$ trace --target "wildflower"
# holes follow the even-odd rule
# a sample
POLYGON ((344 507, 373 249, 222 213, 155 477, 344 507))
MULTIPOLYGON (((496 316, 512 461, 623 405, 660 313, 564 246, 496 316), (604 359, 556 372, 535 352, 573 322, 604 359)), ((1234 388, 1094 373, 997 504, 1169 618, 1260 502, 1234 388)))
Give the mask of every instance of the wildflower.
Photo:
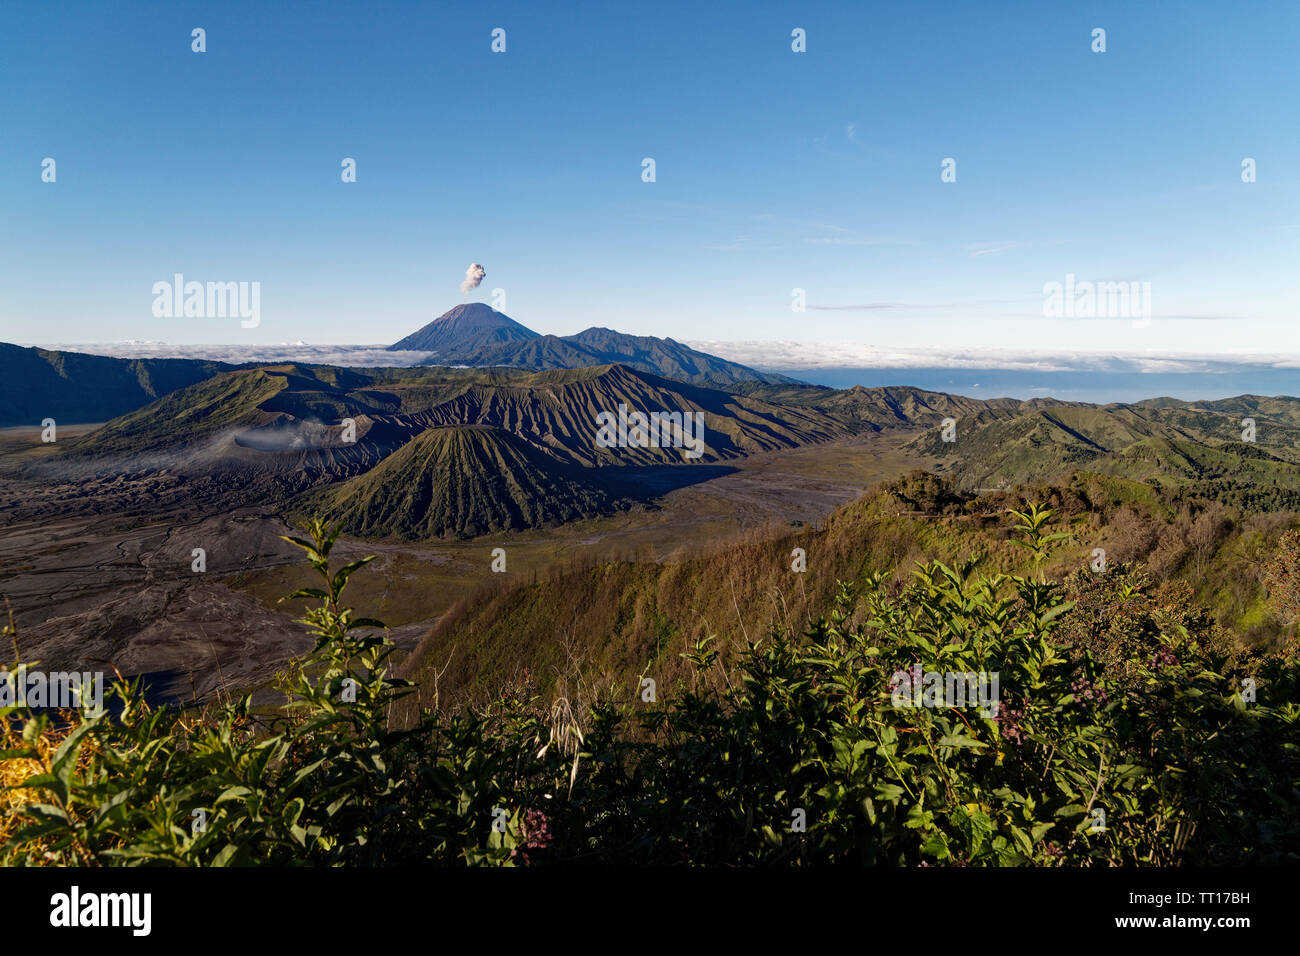
POLYGON ((998 724, 1001 735, 1005 738, 1012 741, 1018 745, 1023 742, 1023 732, 1019 722, 1025 717, 1025 710, 1012 708, 1006 704, 1002 704, 994 718, 998 724))
POLYGON ((546 847, 550 844, 552 837, 549 827, 549 821, 545 813, 539 810, 528 810, 525 814, 521 826, 521 832, 525 840, 525 846, 530 849, 541 849, 546 847))
POLYGON ((1071 690, 1077 700, 1105 704, 1108 699, 1107 693, 1103 687, 1080 674, 1071 684, 1071 690))
POLYGON ((904 670, 897 671, 891 676, 888 688, 890 695, 896 692, 905 681, 910 682, 914 680, 919 684, 921 680, 922 669, 919 662, 914 662, 904 670))
POLYGON ((1175 666, 1179 664, 1178 658, 1174 654, 1171 648, 1162 645, 1155 653, 1152 659, 1151 666, 1156 667, 1175 666))
POLYGON ((547 848, 553 838, 549 828, 549 821, 544 812, 537 810, 526 811, 520 824, 520 834, 522 842, 522 850, 518 847, 511 850, 511 858, 517 857, 525 864, 530 862, 529 854, 525 851, 547 848))

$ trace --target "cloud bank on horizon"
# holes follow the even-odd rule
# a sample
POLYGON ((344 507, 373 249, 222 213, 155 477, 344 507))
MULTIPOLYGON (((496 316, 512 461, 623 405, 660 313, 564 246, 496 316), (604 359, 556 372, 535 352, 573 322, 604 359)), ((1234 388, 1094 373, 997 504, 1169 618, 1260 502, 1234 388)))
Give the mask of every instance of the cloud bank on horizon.
MULTIPOLYGON (((683 342, 689 347, 761 370, 794 372, 824 369, 950 369, 1056 372, 1139 373, 1195 375, 1250 368, 1300 371, 1300 353, 1284 355, 1107 352, 1103 351, 1038 352, 1012 349, 950 349, 939 347, 876 347, 846 343, 816 343, 792 341, 727 341, 695 340, 683 342)), ((115 343, 48 343, 39 348, 125 358, 198 358, 235 364, 255 362, 291 362, 359 367, 399 367, 423 364, 433 354, 425 351, 390 351, 383 344, 309 344, 301 342, 272 345, 205 344, 199 345, 134 341, 115 343)))
POLYGON ((691 347, 761 370, 870 369, 993 369, 1050 372, 1123 372, 1185 374, 1211 373, 1217 368, 1260 367, 1278 369, 1300 369, 1300 354, 1220 353, 1053 350, 1036 351, 1019 349, 920 347, 883 347, 846 343, 826 343, 791 341, 716 341, 696 340, 684 342, 691 347))

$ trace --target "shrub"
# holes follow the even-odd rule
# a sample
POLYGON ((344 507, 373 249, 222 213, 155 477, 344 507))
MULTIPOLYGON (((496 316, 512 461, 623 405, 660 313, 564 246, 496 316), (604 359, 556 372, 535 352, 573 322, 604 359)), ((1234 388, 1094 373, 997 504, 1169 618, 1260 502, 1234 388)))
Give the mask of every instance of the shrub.
MULTIPOLYGON (((248 696, 193 713, 147 704, 137 684, 115 684, 116 711, 97 718, 9 709, 2 769, 15 819, 2 853, 8 864, 546 865, 573 864, 1161 865, 1295 862, 1300 851, 1297 671, 1294 655, 1243 655, 1225 647, 1201 616, 1159 603, 1127 569, 1093 583, 977 573, 978 562, 922 564, 901 589, 887 572, 870 573, 858 588, 841 584, 825 615, 801 635, 777 631, 729 666, 703 641, 683 656, 701 677, 692 690, 657 701, 615 692, 575 715, 567 700, 541 701, 526 680, 483 709, 428 712, 398 728, 391 709, 412 687, 388 674, 393 646, 380 622, 356 616, 341 603, 348 580, 369 558, 330 570, 330 552, 339 532, 316 519, 297 540, 323 585, 291 594, 321 602, 302 621, 316 636, 316 649, 292 669, 287 707, 259 714, 248 696), (999 701, 987 710, 934 700, 935 706, 895 706, 900 673, 919 666, 922 671, 998 674, 999 701)), ((1015 516, 1037 567, 1059 536, 1047 533, 1053 511, 1033 506, 1015 516)))

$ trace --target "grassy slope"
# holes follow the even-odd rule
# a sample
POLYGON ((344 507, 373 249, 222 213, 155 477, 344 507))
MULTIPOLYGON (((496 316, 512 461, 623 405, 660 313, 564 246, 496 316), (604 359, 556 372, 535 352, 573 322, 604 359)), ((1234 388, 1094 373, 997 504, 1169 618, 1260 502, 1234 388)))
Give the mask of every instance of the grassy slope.
POLYGON ((195 385, 170 394, 142 408, 113 420, 75 445, 73 451, 79 455, 117 455, 149 452, 210 438, 232 427, 253 427, 274 420, 275 414, 259 407, 287 388, 287 378, 260 370, 222 373, 195 385))
POLYGON ((984 410, 958 421, 956 441, 944 442, 938 429, 930 430, 914 439, 909 450, 935 457, 960 486, 968 489, 1013 487, 1025 482, 1054 478, 1078 468, 1143 481, 1158 481, 1168 487, 1192 486, 1208 494, 1215 484, 1277 490, 1273 506, 1300 506, 1300 431, 1293 422, 1300 420, 1300 400, 1246 397, 1195 406, 1166 399, 1132 405, 1052 407, 1026 411, 1006 419, 984 410), (1255 417, 1256 441, 1241 441, 1241 419, 1255 417))
POLYGON ((1026 490, 1023 496, 996 495, 973 500, 945 515, 916 513, 917 503, 883 488, 837 511, 822 528, 751 541, 665 564, 619 562, 571 568, 536 581, 465 600, 438 623, 411 658, 410 674, 441 670, 441 693, 473 697, 517 678, 525 666, 539 683, 571 694, 582 681, 615 681, 634 688, 643 672, 663 684, 688 676, 679 655, 708 634, 720 635, 720 648, 729 652, 766 636, 774 624, 801 629, 825 605, 839 580, 853 581, 874 570, 909 569, 917 560, 938 559, 951 562, 976 556, 983 566, 1007 572, 1027 571, 1024 552, 1010 543, 1006 509, 1030 499, 1050 502, 1063 508, 1063 527, 1070 535, 1046 566, 1050 575, 1087 567, 1095 547, 1106 549, 1110 563, 1139 561, 1150 566, 1157 581, 1188 580, 1221 620, 1242 635, 1262 640, 1277 635, 1255 569, 1269 552, 1279 528, 1291 524, 1294 516, 1245 517, 1212 526, 1177 509, 1157 487, 1112 476, 1083 474, 1069 487, 1026 490), (798 546, 807 552, 807 572, 792 572, 791 551, 798 546))
POLYGON ((100 422, 135 409, 169 392, 194 384, 232 366, 218 362, 183 359, 144 359, 128 360, 77 353, 23 347, 0 343, 0 374, 6 386, 0 392, 0 427, 15 425, 35 425, 48 416, 54 418, 60 426, 73 423, 100 422))
POLYGON ((482 426, 429 428, 367 473, 314 493, 295 503, 296 511, 329 513, 344 523, 346 532, 360 536, 389 536, 403 539, 476 536, 501 531, 546 526, 613 509, 615 498, 585 478, 579 469, 566 466, 506 431, 482 426))

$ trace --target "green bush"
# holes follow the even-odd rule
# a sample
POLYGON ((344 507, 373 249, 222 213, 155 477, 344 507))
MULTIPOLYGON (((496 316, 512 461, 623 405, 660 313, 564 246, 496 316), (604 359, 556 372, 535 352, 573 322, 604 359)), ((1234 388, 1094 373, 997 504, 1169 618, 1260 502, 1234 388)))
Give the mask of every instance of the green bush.
MULTIPOLYGON (((195 714, 146 704, 139 686, 116 685, 118 706, 100 718, 10 710, 3 764, 13 818, 2 853, 6 864, 324 865, 529 864, 1203 865, 1296 862, 1300 849, 1297 665, 1292 654, 1263 656, 1230 649, 1189 610, 1156 606, 1124 569, 1099 592, 1028 576, 978 575, 976 565, 923 564, 901 590, 883 570, 854 590, 842 584, 825 616, 804 634, 775 633, 727 670, 706 641, 686 653, 704 688, 645 703, 639 693, 611 695, 574 714, 567 700, 542 701, 524 685, 482 711, 426 712, 411 726, 396 726, 392 707, 412 686, 388 675, 393 646, 380 622, 356 617, 341 601, 348 580, 369 558, 332 572, 328 556, 338 533, 317 520, 297 539, 324 586, 291 594, 319 601, 302 622, 317 636, 316 650, 294 667, 289 706, 265 715, 246 697, 195 714), (901 673, 918 666, 925 672, 997 673, 1000 697, 996 713, 960 706, 895 706, 892 690, 901 673)), ((1016 513, 1022 543, 1041 559, 1057 537, 1046 532, 1053 512, 1035 507, 1016 513)))

